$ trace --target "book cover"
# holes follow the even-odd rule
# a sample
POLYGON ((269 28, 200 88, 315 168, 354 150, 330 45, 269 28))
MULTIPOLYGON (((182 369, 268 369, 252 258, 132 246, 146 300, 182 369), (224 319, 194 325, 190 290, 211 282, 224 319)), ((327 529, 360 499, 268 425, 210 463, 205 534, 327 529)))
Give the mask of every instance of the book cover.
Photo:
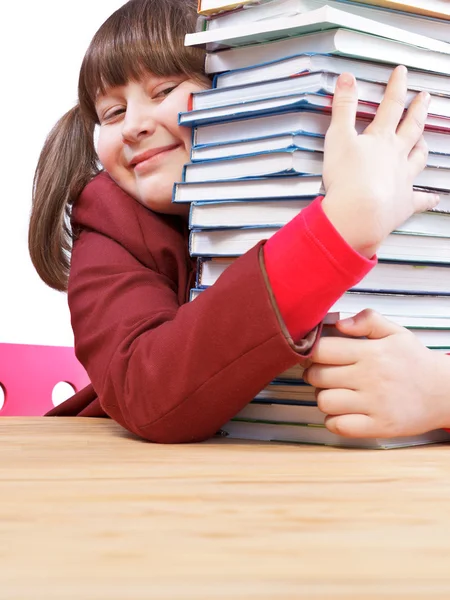
POLYGON ((251 66, 265 62, 279 59, 305 52, 309 52, 338 55, 394 65, 403 64, 409 68, 446 75, 450 75, 450 59, 449 55, 409 45, 390 39, 342 28, 335 29, 272 41, 264 44, 260 43, 249 46, 232 48, 218 52, 208 52, 205 61, 205 69, 208 74, 216 73, 251 66))
POLYGON ((303 424, 299 423, 293 424, 283 424, 267 422, 235 421, 230 421, 221 428, 221 434, 231 438, 276 442, 311 444, 316 444, 349 448, 386 449, 422 445, 426 444, 448 442, 450 438, 450 434, 444 430, 436 430, 423 435, 415 436, 391 438, 346 438, 329 432, 324 426, 303 424))
POLYGON ((321 8, 291 17, 270 19, 221 29, 187 34, 185 38, 185 46, 206 46, 208 50, 213 49, 232 47, 266 42, 283 37, 289 37, 341 27, 362 32, 430 50, 450 55, 450 44, 386 24, 377 22, 362 16, 356 15, 325 5, 321 8))

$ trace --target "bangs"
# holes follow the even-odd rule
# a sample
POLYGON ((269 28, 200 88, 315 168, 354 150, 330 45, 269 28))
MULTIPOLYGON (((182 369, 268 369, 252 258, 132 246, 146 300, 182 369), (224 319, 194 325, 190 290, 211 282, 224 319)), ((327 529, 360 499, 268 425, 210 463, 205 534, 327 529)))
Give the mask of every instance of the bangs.
POLYGON ((176 0, 131 0, 112 15, 97 32, 84 58, 80 73, 78 94, 81 111, 87 117, 95 122, 99 121, 95 109, 95 101, 98 95, 106 92, 107 88, 124 85, 130 81, 135 81, 150 73, 158 77, 183 74, 200 78, 204 73, 204 50, 184 46, 184 35, 195 30, 196 18, 196 1, 176 0))

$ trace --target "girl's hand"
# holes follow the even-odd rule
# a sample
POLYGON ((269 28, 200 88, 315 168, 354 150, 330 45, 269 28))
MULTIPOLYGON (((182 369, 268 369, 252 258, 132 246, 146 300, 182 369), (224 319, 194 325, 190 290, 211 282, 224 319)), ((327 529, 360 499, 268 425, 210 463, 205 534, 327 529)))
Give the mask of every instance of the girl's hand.
POLYGON ((404 112, 407 89, 407 69, 400 65, 392 73, 385 94, 374 119, 360 136, 356 133, 355 124, 358 99, 355 77, 347 73, 341 75, 338 80, 333 101, 331 122, 325 140, 323 178, 326 194, 322 206, 329 219, 346 241, 356 250, 368 258, 373 256, 379 246, 388 235, 414 213, 435 207, 439 199, 437 195, 413 192, 413 182, 426 165, 428 149, 422 136, 429 102, 429 94, 425 92, 418 94, 410 106, 404 119, 400 122, 404 112))
POLYGON ((312 355, 313 364, 305 373, 307 382, 318 388, 317 397, 318 407, 327 415, 326 426, 331 432, 350 437, 393 437, 419 434, 439 428, 450 428, 450 356, 429 349, 422 345, 413 333, 389 321, 375 311, 365 310, 353 318, 340 321, 336 325, 340 332, 350 336, 364 336, 369 339, 325 337, 319 340, 312 355))

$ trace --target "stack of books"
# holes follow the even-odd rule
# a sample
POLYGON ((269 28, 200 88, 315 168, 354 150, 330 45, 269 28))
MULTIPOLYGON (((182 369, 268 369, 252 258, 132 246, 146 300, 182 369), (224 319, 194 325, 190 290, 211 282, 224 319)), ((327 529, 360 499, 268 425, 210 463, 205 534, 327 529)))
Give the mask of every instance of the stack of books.
MULTIPOLYGON (((269 238, 323 191, 321 175, 325 134, 330 122, 330 109, 337 78, 341 72, 351 71, 357 79, 359 99, 356 129, 362 132, 375 113, 394 65, 405 64, 409 69, 407 103, 422 89, 431 92, 431 102, 424 136, 430 151, 428 165, 415 182, 415 187, 439 192, 442 197, 437 209, 412 217, 386 239, 379 251, 379 264, 354 288, 348 291, 330 310, 343 318, 370 307, 413 331, 425 345, 437 351, 450 352, 450 131, 450 42, 450 7, 440 13, 441 0, 351 2, 331 0, 240 0, 238 4, 220 0, 199 0, 200 15, 196 32, 186 35, 185 44, 206 47, 206 73, 214 75, 212 89, 192 94, 189 110, 179 115, 180 124, 192 127, 191 162, 185 166, 181 183, 175 184, 173 202, 190 202, 190 252, 198 258, 198 276, 192 299, 213 283, 233 261, 261 240, 269 238)), ((422 436, 384 440, 350 440, 330 433, 323 425, 324 416, 315 405, 314 389, 303 382, 299 365, 278 377, 222 429, 227 435, 242 438, 367 447, 392 447, 434 442, 449 438, 447 433, 438 431, 422 436)))

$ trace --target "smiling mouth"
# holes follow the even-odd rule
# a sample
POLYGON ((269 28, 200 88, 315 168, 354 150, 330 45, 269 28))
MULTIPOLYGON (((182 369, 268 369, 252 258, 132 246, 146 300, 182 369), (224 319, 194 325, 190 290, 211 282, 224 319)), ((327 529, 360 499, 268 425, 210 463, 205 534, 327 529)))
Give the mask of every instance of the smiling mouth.
POLYGON ((163 148, 158 152, 142 160, 131 166, 135 171, 139 173, 146 170, 151 167, 162 159, 168 154, 174 150, 180 147, 180 144, 175 144, 163 148))

